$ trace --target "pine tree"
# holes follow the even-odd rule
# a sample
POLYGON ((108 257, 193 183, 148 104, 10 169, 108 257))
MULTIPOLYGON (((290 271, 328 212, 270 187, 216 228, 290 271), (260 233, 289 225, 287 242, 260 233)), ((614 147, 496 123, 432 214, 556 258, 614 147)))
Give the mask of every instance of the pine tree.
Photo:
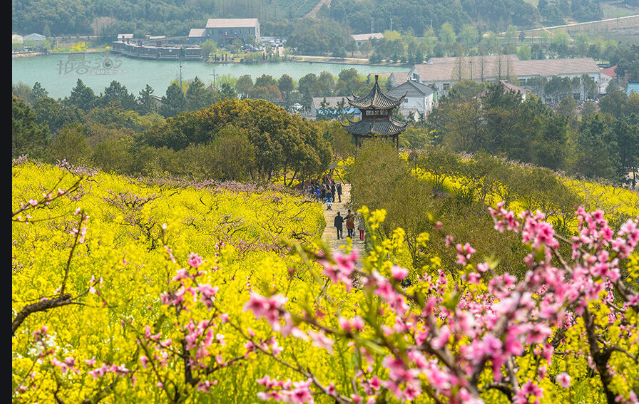
POLYGON ((151 114, 157 112, 157 104, 155 100, 152 96, 154 89, 147 84, 145 88, 139 92, 139 95, 137 99, 137 109, 140 114, 145 115, 151 114))
POLYGON ((83 83, 81 79, 78 79, 76 85, 72 90, 69 97, 65 97, 64 103, 68 105, 74 105, 86 112, 95 107, 98 98, 92 89, 88 87, 83 83))
POLYGON ((187 107, 187 103, 186 99, 184 95, 180 89, 178 83, 173 83, 166 89, 166 95, 162 97, 160 106, 158 112, 166 118, 174 116, 182 112, 186 111, 187 107))

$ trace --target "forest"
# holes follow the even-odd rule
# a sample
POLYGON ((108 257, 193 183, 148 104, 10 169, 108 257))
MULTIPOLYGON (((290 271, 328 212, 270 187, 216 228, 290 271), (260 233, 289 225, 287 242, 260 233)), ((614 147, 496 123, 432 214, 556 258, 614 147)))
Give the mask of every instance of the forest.
MULTIPOLYGON (((120 32, 134 32, 171 37, 186 36, 191 28, 204 27, 207 18, 231 18, 256 17, 261 19, 263 35, 272 36, 287 36, 292 34, 298 21, 306 15, 316 3, 312 2, 299 3, 288 0, 181 0, 89 1, 51 0, 39 1, 12 1, 12 31, 17 32, 39 32, 46 36, 79 35, 94 35, 104 38, 113 38, 120 32)), ((387 2, 380 0, 335 0, 330 7, 321 8, 318 17, 328 22, 333 21, 353 33, 369 33, 372 27, 375 33, 394 29, 403 32, 410 32, 419 36, 429 28, 439 29, 447 21, 460 30, 464 24, 471 24, 483 31, 505 31, 508 24, 530 28, 534 23, 543 22, 555 23, 568 19, 581 22, 603 19, 601 4, 596 0, 580 0, 540 1, 537 7, 523 0, 492 1, 484 0, 466 0, 421 2, 416 0, 406 0, 387 2)), ((635 5, 632 0, 626 0, 629 5, 635 5)))

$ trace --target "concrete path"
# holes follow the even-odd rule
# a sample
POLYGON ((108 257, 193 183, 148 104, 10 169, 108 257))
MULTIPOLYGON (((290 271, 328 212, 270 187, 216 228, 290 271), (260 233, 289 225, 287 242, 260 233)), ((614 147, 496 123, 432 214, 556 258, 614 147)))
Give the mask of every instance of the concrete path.
MULTIPOLYGON (((341 202, 339 202, 339 197, 332 205, 332 210, 326 210, 326 203, 324 203, 324 215, 326 222, 326 226, 321 239, 330 247, 332 254, 340 250, 340 246, 347 244, 347 231, 345 222, 343 226, 343 238, 338 240, 336 229, 333 224, 338 211, 342 217, 345 217, 348 209, 354 210, 350 205, 350 184, 342 183, 342 191, 341 202)), ((353 242, 353 248, 358 250, 358 257, 362 257, 364 253, 365 249, 364 241, 360 240, 356 220, 353 242)), ((359 261, 357 266, 361 268, 361 264, 359 261)))

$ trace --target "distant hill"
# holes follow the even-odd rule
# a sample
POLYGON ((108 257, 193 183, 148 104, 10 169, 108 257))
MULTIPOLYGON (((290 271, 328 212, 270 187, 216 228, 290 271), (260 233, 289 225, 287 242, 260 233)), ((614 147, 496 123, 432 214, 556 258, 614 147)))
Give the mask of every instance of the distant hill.
MULTIPOLYGON (((541 23, 562 23, 567 20, 586 21, 602 18, 603 12, 598 0, 381 0, 146 0, 21 0, 12 2, 12 31, 23 34, 35 32, 49 36, 76 35, 97 35, 109 39, 121 32, 174 36, 186 36, 191 28, 203 26, 208 18, 229 18, 258 17, 263 24, 263 35, 283 35, 292 32, 294 23, 310 13, 312 17, 335 20, 347 31, 354 33, 380 32, 391 29, 403 32, 411 31, 417 36, 421 36, 425 30, 431 27, 437 30, 446 22, 451 23, 458 32, 465 24, 477 25, 481 30, 504 31, 509 24, 528 29, 541 23), (100 21, 115 21, 111 24, 101 24, 100 21)), ((619 12, 635 7, 632 0, 614 0, 606 2, 607 11, 613 9, 619 12)))

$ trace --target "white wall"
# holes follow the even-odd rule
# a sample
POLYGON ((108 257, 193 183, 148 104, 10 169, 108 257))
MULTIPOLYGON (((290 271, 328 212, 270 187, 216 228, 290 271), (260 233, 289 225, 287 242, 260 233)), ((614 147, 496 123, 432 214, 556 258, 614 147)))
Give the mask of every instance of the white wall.
POLYGON ((433 94, 423 97, 406 97, 404 102, 401 107, 407 109, 417 109, 420 113, 427 114, 433 110, 434 106, 434 95, 433 94))

